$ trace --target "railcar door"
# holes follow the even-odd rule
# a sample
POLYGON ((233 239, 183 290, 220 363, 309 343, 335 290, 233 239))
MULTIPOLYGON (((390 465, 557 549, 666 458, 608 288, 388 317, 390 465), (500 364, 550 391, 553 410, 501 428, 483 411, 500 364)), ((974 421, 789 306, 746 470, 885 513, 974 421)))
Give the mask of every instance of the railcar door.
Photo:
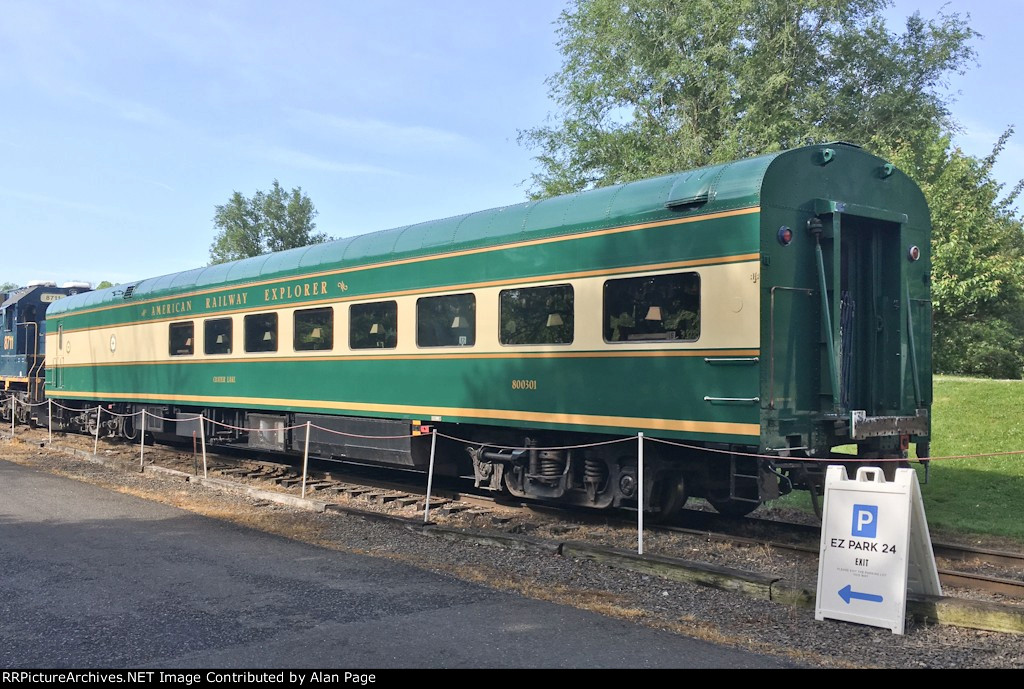
POLYGON ((900 224, 850 215, 836 216, 841 219, 840 244, 838 371, 841 409, 862 410, 871 416, 900 413, 902 386, 901 364, 906 350, 901 316, 904 308, 900 287, 900 224))

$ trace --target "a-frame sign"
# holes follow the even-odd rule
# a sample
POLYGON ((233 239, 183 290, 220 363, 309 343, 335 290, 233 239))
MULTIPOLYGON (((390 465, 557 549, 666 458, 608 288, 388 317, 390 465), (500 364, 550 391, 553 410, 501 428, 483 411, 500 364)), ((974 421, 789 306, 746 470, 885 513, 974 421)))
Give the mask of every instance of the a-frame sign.
POLYGON ((828 466, 826 476, 815 616, 818 620, 829 618, 888 628, 898 635, 904 632, 907 591, 931 595, 942 595, 917 476, 913 469, 897 469, 893 481, 887 482, 880 468, 860 467, 854 479, 849 479, 844 466, 828 466))

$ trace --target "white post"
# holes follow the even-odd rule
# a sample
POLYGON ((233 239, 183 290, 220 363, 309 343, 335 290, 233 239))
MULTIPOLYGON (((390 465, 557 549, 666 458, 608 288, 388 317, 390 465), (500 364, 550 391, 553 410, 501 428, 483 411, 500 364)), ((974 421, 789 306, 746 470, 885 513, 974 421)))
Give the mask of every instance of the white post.
POLYGON ((97 410, 97 416, 95 433, 94 444, 94 455, 98 454, 98 448, 99 430, 101 422, 103 409, 101 405, 98 405, 97 410))
POLYGON ((145 436, 145 427, 146 411, 144 408, 141 412, 141 421, 139 429, 140 433, 140 470, 144 470, 144 458, 145 436))
POLYGON ((52 445, 52 399, 48 398, 47 402, 48 410, 48 444, 52 445))
POLYGON ((430 500, 432 488, 432 482, 436 443, 436 427, 432 431, 431 445, 428 472, 428 481, 426 493, 424 516, 424 524, 429 523, 429 516, 430 500))
POLYGON ((203 463, 204 473, 204 479, 208 477, 207 468, 207 461, 205 437, 205 417, 200 414, 200 427, 201 443, 203 463))
POLYGON ((11 438, 13 441, 15 434, 15 429, 16 407, 16 399, 13 395, 10 397, 11 403, 11 434, 11 438))
POLYGON ((644 436, 643 432, 638 432, 638 554, 643 555, 643 524, 644 502, 644 436))
POLYGON ((311 422, 307 420, 304 448, 304 454, 303 469, 302 484, 301 497, 305 499, 306 491, 307 472, 309 449, 309 445, 311 430, 311 422))

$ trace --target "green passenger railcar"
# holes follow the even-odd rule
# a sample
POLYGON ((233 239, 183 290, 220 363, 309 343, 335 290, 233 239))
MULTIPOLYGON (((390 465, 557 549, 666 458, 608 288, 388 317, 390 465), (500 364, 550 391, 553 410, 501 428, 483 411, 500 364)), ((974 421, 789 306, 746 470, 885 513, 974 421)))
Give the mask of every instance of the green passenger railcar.
MULTIPOLYGON (((195 412, 253 432, 220 430, 209 439, 285 453, 303 447, 307 420, 316 425, 310 444, 319 455, 422 468, 429 439, 408 436, 410 428, 429 425, 456 439, 440 442, 437 454, 447 471, 474 476, 480 485, 520 495, 600 506, 636 503, 636 442, 552 450, 645 433, 649 510, 667 515, 691 495, 705 496, 720 510, 743 513, 782 491, 816 484, 815 467, 839 445, 857 444, 860 457, 902 461, 911 441, 927 456, 931 379, 929 212, 921 191, 905 174, 855 146, 840 143, 807 147, 687 172, 414 225, 142 281, 61 299, 47 311, 47 383, 50 397, 83 410, 100 402, 120 411, 148 410, 148 433, 191 437, 195 412)), ((90 428, 94 413, 64 413, 61 424, 90 428)), ((130 421, 107 419, 108 431, 136 435, 130 421)))

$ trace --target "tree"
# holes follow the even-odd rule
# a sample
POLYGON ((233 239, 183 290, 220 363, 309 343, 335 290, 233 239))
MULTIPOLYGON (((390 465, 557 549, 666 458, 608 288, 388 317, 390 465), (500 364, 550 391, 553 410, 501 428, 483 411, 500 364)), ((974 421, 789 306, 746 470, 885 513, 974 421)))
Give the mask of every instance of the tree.
POLYGON ((889 33, 881 15, 889 0, 575 0, 558 21, 563 67, 547 81, 558 112, 547 125, 520 132, 520 141, 536 150, 540 170, 532 176, 532 196, 536 198, 684 170, 816 142, 839 140, 857 143, 896 163, 920 184, 931 206, 933 229, 934 364, 939 371, 1019 378, 1024 366, 1024 225, 1012 205, 1022 190, 1020 183, 1005 196, 991 169, 1013 129, 1008 130, 985 159, 970 157, 950 143, 957 130, 944 90, 952 73, 963 73, 976 57, 971 42, 977 35, 961 14, 939 12, 934 20, 911 15, 902 34, 889 33))
POLYGON ((108 288, 114 286, 112 282, 105 280, 100 282, 100 283, 96 285, 95 289, 101 289, 108 288))
POLYGON ((17 288, 19 286, 12 282, 7 281, 0 284, 0 292, 8 292, 17 288))
POLYGON ((932 291, 935 367, 938 372, 980 375, 1004 378, 1020 378, 1024 369, 1024 224, 1013 205, 1024 187, 1023 180, 1001 198, 1002 186, 992 178, 992 168, 1014 130, 1008 128, 994 146, 991 154, 983 159, 973 158, 951 144, 950 136, 935 132, 932 140, 912 147, 907 144, 892 151, 889 159, 917 179, 928 200, 932 215, 932 291))
POLYGON ((324 233, 313 233, 316 226, 314 220, 317 213, 310 199, 297 187, 286 193, 275 178, 270 192, 257 191, 250 200, 235 190, 227 204, 215 206, 214 226, 219 230, 210 248, 211 263, 215 264, 323 242, 330 238, 324 233))
POLYGON ((520 132, 520 141, 537 150, 541 171, 533 175, 535 198, 612 184, 793 147, 811 141, 846 140, 870 147, 916 132, 935 122, 949 128, 953 124, 941 90, 950 74, 963 71, 976 54, 968 42, 976 35, 959 14, 940 14, 936 20, 925 21, 917 13, 908 19, 904 34, 888 33, 881 13, 890 0, 598 0, 577 0, 559 19, 559 45, 564 58, 562 70, 548 79, 551 95, 561 110, 556 123, 520 132))

